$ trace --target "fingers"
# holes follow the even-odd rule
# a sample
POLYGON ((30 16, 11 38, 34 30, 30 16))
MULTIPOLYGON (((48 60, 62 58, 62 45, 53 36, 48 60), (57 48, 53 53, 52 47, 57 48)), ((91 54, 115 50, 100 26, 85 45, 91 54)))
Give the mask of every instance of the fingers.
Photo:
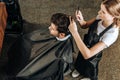
POLYGON ((83 19, 83 17, 81 11, 79 11, 79 14, 82 21, 83 19))
POLYGON ((78 10, 76 10, 75 15, 78 15, 78 10))
POLYGON ((75 15, 82 15, 81 11, 80 10, 76 10, 75 15))
POLYGON ((83 20, 83 18, 82 14, 80 10, 76 10, 75 14, 77 19, 79 20, 83 20))
POLYGON ((74 20, 70 15, 69 18, 71 24, 74 20))

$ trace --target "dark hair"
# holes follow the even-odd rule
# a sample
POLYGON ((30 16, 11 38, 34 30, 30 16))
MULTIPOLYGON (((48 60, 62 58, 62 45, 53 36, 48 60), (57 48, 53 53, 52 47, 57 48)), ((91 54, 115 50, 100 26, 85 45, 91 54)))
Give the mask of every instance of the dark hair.
POLYGON ((70 23, 70 21, 68 15, 61 13, 57 13, 53 14, 51 18, 51 22, 57 26, 57 29, 59 33, 65 33, 65 35, 68 35, 70 33, 68 27, 70 23))

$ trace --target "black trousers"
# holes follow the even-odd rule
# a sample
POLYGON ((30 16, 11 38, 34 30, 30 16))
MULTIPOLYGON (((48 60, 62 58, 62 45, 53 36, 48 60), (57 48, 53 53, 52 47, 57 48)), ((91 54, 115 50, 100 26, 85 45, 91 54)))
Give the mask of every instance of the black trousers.
POLYGON ((77 59, 75 63, 75 67, 78 72, 85 77, 87 77, 91 79, 92 80, 98 80, 98 64, 101 59, 102 55, 102 52, 99 53, 92 57, 88 59, 84 59, 80 52, 79 53, 77 59))

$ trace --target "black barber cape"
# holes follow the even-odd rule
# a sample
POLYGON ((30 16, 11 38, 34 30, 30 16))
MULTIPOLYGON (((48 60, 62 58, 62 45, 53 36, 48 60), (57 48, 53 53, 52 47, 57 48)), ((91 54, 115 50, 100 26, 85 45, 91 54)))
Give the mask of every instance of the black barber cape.
POLYGON ((23 36, 22 40, 25 48, 26 48, 25 52, 30 52, 30 58, 28 63, 17 75, 17 77, 22 78, 22 80, 63 80, 63 76, 65 64, 67 64, 68 67, 73 61, 72 56, 73 50, 74 52, 73 48, 73 44, 71 36, 67 36, 68 38, 66 40, 60 41, 55 38, 57 37, 53 37, 48 35, 44 35, 44 33, 42 33, 38 30, 36 31, 35 31, 29 34, 23 36), (30 51, 27 51, 28 50, 30 51))

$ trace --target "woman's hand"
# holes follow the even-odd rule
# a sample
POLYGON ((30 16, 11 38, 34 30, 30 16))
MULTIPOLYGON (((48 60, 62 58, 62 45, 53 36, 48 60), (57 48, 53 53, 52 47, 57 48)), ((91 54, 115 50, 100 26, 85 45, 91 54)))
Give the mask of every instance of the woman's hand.
POLYGON ((76 21, 75 23, 74 19, 72 19, 71 15, 69 18, 70 21, 69 30, 72 34, 78 31, 77 28, 76 21))
POLYGON ((82 14, 80 10, 76 10, 75 15, 77 20, 80 24, 82 26, 86 24, 86 21, 84 19, 82 14))
POLYGON ((75 15, 78 22, 79 20, 79 22, 83 20, 84 20, 84 19, 80 10, 76 10, 75 15))

